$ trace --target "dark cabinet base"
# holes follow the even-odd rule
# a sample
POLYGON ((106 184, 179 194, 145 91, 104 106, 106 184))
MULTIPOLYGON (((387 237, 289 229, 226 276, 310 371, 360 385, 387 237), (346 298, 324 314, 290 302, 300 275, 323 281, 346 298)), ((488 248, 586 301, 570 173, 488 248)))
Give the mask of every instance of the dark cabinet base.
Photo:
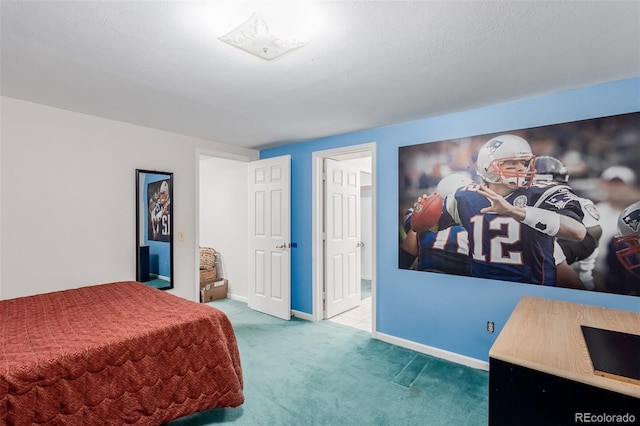
POLYGON ((556 376, 491 358, 490 363, 489 392, 489 426, 523 426, 530 425, 535 426, 572 425, 587 424, 596 425, 611 424, 640 425, 640 399, 556 376))

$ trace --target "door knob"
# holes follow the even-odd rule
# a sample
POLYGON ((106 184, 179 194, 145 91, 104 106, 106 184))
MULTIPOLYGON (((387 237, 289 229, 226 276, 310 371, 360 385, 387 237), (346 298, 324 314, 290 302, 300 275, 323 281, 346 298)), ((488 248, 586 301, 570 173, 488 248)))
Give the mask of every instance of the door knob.
POLYGON ((285 249, 287 248, 287 244, 285 243, 281 244, 283 245, 277 245, 276 248, 279 249, 285 249))
POLYGON ((356 246, 357 247, 364 247, 364 243, 361 241, 359 241, 356 246))

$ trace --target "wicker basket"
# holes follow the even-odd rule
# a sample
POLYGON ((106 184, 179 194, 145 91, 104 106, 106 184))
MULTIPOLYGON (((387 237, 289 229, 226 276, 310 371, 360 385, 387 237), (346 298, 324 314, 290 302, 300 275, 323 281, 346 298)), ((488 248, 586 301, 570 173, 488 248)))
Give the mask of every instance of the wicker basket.
POLYGON ((215 268, 216 255, 217 255, 216 251, 212 248, 206 247, 200 247, 200 270, 206 270, 210 269, 215 268))
POLYGON ((200 270, 200 286, 201 286, 214 282, 217 278, 217 271, 215 267, 212 267, 214 268, 204 270, 200 270))

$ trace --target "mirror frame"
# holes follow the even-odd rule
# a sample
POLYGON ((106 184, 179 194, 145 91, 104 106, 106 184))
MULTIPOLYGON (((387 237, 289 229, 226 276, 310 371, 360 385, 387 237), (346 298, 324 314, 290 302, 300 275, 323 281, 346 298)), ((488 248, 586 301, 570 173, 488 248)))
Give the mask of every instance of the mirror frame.
POLYGON ((174 275, 173 248, 174 244, 173 231, 173 210, 174 198, 173 173, 153 170, 136 169, 136 262, 136 281, 141 282, 153 287, 163 290, 174 288, 174 275), (165 216, 169 220, 164 222, 164 232, 156 239, 148 237, 153 228, 151 217, 151 206, 159 198, 160 188, 165 181, 168 185, 169 214, 165 216), (149 187, 154 191, 154 195, 148 197, 149 187), (167 242, 169 247, 164 247, 167 242))

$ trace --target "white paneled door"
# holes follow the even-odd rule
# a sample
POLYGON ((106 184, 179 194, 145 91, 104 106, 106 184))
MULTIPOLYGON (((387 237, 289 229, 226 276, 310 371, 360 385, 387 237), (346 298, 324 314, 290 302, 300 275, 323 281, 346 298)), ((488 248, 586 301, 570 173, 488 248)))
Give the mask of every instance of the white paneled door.
POLYGON ((291 264, 290 245, 290 156, 284 156, 251 162, 249 168, 249 287, 248 296, 250 308, 288 321, 291 316, 291 294, 290 271, 291 264))
POLYGON ((351 164, 330 159, 325 159, 325 193, 326 199, 325 206, 326 210, 325 223, 325 278, 326 318, 330 318, 355 307, 359 305, 361 300, 361 265, 360 204, 360 172, 358 167, 351 164))

